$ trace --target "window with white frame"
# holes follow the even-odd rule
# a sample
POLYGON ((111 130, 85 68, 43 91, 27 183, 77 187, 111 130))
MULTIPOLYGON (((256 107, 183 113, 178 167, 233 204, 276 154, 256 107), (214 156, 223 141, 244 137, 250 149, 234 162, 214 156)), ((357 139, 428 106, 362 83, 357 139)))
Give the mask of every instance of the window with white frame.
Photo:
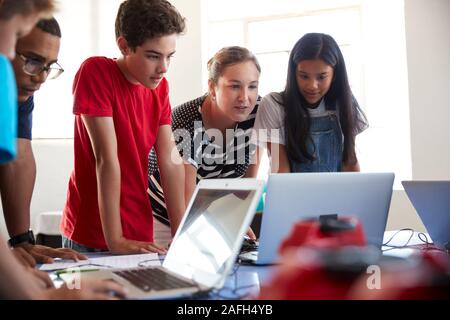
MULTIPOLYGON (((409 112, 404 15, 404 0, 382 0, 378 1, 362 0, 283 0, 279 1, 267 0, 205 0, 203 3, 207 17, 205 26, 204 63, 220 48, 231 45, 247 46, 257 57, 262 67, 260 82, 260 95, 264 96, 270 92, 283 90, 286 80, 288 58, 292 47, 300 37, 309 32, 320 32, 329 34, 335 38, 343 53, 353 93, 366 113, 371 127, 357 137, 357 151, 362 171, 367 172, 376 172, 387 171, 396 173, 396 188, 401 180, 411 178, 411 162, 409 120, 409 112)), ((266 177, 268 169, 268 162, 266 158, 261 165, 259 177, 266 177)))
MULTIPOLYGON (((352 90, 368 117, 370 128, 357 137, 357 150, 362 172, 389 171, 396 173, 396 184, 403 179, 411 179, 411 163, 408 90, 404 14, 404 0, 197 0, 202 2, 202 12, 206 17, 202 32, 203 60, 203 84, 206 91, 206 61, 220 48, 229 45, 246 46, 256 54, 262 66, 260 95, 282 90, 285 84, 288 58, 291 48, 302 35, 309 32, 322 32, 330 34, 336 39, 344 54, 352 90)), ((73 138, 72 82, 76 72, 83 61, 92 55, 119 56, 115 43, 114 20, 121 0, 59 0, 59 11, 56 15, 62 30, 62 42, 59 60, 65 71, 59 79, 47 81, 36 94, 33 133, 35 138, 73 138)), ((261 170, 261 177, 267 173, 267 162, 261 170)), ((189 16, 187 22, 189 34, 189 16)))

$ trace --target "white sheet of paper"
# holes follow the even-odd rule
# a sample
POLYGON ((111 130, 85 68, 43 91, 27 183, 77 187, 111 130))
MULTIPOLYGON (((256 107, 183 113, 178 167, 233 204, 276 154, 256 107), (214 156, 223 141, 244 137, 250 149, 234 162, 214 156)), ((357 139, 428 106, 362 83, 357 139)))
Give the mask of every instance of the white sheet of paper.
POLYGON ((161 264, 157 253, 150 253, 146 254, 126 255, 112 255, 90 258, 87 260, 82 260, 77 262, 72 260, 55 259, 55 262, 50 264, 42 264, 39 268, 39 270, 46 271, 53 271, 72 268, 91 269, 120 268, 128 268, 142 266, 160 266, 161 264))

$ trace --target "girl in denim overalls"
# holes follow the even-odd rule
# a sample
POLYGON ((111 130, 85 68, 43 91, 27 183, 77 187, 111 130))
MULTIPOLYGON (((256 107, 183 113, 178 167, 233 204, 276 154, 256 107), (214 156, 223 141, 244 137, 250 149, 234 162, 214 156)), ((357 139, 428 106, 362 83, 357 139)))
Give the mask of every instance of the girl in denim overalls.
POLYGON ((350 89, 344 60, 341 52, 335 40, 330 35, 315 33, 305 34, 297 43, 292 50, 289 61, 287 83, 284 91, 267 95, 261 102, 255 125, 256 132, 259 144, 266 144, 271 157, 271 172, 326 172, 359 171, 359 165, 355 151, 355 137, 369 126, 364 115, 353 96, 350 89))

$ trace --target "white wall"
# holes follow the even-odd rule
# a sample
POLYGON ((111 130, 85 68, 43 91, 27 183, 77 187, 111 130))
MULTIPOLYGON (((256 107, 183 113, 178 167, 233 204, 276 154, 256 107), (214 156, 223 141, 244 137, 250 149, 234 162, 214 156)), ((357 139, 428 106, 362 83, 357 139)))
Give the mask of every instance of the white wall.
POLYGON ((450 0, 406 0, 406 33, 408 57, 410 102, 413 173, 414 179, 450 179, 450 79, 450 0))
MULTIPOLYGON (((450 27, 450 0, 405 0, 405 15, 409 89, 412 169, 413 179, 446 180, 450 179, 450 133, 448 124, 450 120, 450 79, 450 38, 448 34, 450 27)), ((408 227, 424 230, 423 224, 419 220, 404 191, 395 191, 393 198, 388 223, 388 229, 394 229, 408 227)), ((395 77, 395 75, 390 75, 387 70, 387 76, 395 77)))
POLYGON ((167 76, 170 86, 170 95, 171 103, 173 107, 197 97, 203 94, 202 89, 202 41, 201 30, 203 22, 201 11, 202 9, 201 0, 192 0, 188 1, 182 0, 173 0, 172 3, 186 19, 186 33, 180 37, 177 46, 177 50, 173 59, 167 76))
MULTIPOLYGON (((405 0, 407 51, 411 126, 413 179, 450 179, 450 136, 448 123, 450 119, 450 95, 448 74, 450 74, 450 38, 447 33, 450 28, 450 0, 405 0)), ((68 178, 73 165, 73 140, 34 140, 33 145, 38 167, 38 173, 34 196, 32 202, 32 226, 34 226, 35 218, 39 212, 60 209, 64 205, 68 178)), ((179 8, 180 12, 187 17, 187 34, 180 38, 177 53, 168 76, 171 82, 171 102, 175 105, 202 94, 202 86, 201 71, 203 67, 201 61, 202 48, 201 43, 201 0, 186 1, 176 0, 171 2, 179 8)), ((410 227, 420 230, 424 228, 403 191, 394 191, 388 222, 388 229, 396 229, 404 227, 410 227)), ((0 219, 0 231, 5 231, 3 219, 0 219)), ((386 77, 396 77, 387 70, 386 77)))

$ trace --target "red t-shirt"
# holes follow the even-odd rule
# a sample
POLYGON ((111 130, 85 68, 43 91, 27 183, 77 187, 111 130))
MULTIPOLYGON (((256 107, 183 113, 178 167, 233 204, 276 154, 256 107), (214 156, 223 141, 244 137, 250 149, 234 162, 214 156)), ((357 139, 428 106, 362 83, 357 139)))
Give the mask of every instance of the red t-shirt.
POLYGON ((74 168, 69 181, 67 197, 61 224, 62 233, 70 239, 80 244, 94 248, 107 249, 99 214, 95 158, 87 131, 81 119, 81 115, 112 117, 114 122, 121 174, 120 212, 123 234, 127 239, 153 242, 153 222, 151 206, 146 192, 148 185, 147 175, 148 167, 148 155, 155 142, 159 127, 171 124, 171 109, 169 101, 167 80, 163 79, 159 86, 153 90, 129 82, 121 72, 115 60, 102 57, 92 57, 85 61, 76 74, 73 86, 75 123, 74 146, 74 168))

